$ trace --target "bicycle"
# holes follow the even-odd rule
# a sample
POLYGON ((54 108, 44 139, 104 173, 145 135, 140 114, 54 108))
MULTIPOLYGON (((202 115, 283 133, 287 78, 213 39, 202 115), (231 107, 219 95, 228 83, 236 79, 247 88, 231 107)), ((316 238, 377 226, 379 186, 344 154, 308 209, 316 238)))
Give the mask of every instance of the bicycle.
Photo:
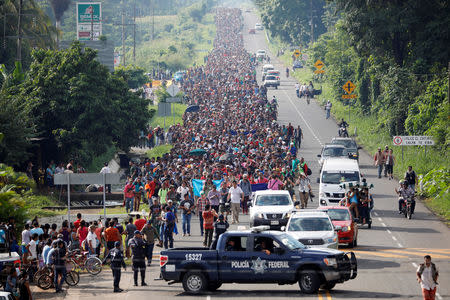
MULTIPOLYGON (((48 273, 44 273, 38 278, 37 282, 37 286, 44 290, 48 290, 50 288, 54 286, 54 273, 52 269, 48 266, 44 268, 48 271, 48 273)), ((72 266, 70 262, 66 264, 67 273, 66 275, 65 282, 70 286, 75 286, 79 283, 80 279, 80 277, 79 272, 73 270, 73 264, 72 266)))
POLYGON ((83 252, 79 254, 76 253, 80 251, 79 250, 75 250, 70 252, 69 253, 68 258, 68 262, 72 263, 74 272, 75 271, 82 271, 86 270, 89 274, 94 275, 98 275, 102 270, 102 262, 99 258, 94 255, 92 255, 88 257, 88 252, 83 252))

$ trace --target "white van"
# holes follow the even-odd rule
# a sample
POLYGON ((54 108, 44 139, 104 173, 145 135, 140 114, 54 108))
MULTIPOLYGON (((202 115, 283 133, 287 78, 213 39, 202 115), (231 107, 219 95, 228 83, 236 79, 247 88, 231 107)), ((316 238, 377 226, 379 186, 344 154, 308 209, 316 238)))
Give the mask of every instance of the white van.
POLYGON ((320 175, 317 181, 320 183, 319 190, 319 205, 323 206, 336 205, 345 195, 345 189, 340 186, 344 182, 349 183, 347 182, 359 183, 361 180, 361 176, 358 161, 344 158, 329 158, 324 163, 320 175))
POLYGON ((262 68, 262 81, 266 80, 265 79, 265 77, 268 73, 268 71, 273 70, 274 70, 274 66, 270 64, 265 64, 262 68))

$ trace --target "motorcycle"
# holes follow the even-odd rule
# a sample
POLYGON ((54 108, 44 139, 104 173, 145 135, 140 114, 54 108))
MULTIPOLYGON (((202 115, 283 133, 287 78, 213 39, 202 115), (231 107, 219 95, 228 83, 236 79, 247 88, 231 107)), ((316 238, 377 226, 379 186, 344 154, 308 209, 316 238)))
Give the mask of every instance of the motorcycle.
POLYGON ((338 130, 339 137, 349 137, 348 132, 346 126, 342 126, 339 128, 339 132, 338 130))
POLYGON ((402 202, 402 209, 401 211, 405 218, 411 219, 412 217, 413 212, 412 209, 413 199, 410 197, 406 199, 406 202, 401 196, 402 202))

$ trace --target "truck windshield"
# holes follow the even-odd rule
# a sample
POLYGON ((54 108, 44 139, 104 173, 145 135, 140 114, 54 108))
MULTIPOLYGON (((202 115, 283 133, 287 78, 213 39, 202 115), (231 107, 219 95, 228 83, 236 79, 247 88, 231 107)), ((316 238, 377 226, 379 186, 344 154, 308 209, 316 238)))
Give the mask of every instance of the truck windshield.
POLYGON ((339 184, 345 182, 352 182, 356 181, 359 182, 360 180, 358 171, 335 172, 332 172, 324 171, 322 174, 322 178, 321 183, 330 184, 339 184))
POLYGON ((288 229, 290 231, 329 231, 333 230, 332 224, 328 218, 318 217, 316 218, 292 218, 288 229))
POLYGON ((336 148, 331 147, 333 148, 328 148, 324 149, 323 154, 323 156, 329 157, 333 157, 348 156, 347 151, 345 148, 335 147, 336 148))
POLYGON ((284 234, 280 236, 280 240, 285 246, 291 250, 298 249, 302 249, 306 248, 304 245, 297 240, 291 236, 287 234, 284 234))
POLYGON ((327 212, 331 220, 336 221, 345 221, 350 220, 350 216, 348 210, 344 209, 328 209, 328 212, 327 212))
POLYGON ((257 197, 255 205, 258 206, 281 206, 290 205, 291 203, 290 197, 287 195, 261 195, 257 197))

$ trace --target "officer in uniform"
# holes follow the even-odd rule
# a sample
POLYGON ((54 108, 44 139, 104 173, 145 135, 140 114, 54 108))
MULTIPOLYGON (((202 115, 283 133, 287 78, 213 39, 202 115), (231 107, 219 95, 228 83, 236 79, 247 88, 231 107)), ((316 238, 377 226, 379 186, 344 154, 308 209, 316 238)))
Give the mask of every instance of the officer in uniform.
POLYGON ((121 250, 120 251, 121 243, 117 240, 114 245, 115 247, 110 251, 106 257, 105 256, 104 262, 109 259, 111 260, 111 268, 114 280, 113 284, 115 293, 124 291, 119 287, 119 285, 121 277, 121 267, 123 267, 125 271, 126 269, 126 263, 125 265, 123 254, 121 250))
POLYGON ((138 274, 140 270, 141 276, 141 286, 148 286, 145 282, 145 274, 146 268, 145 259, 146 255, 145 242, 142 237, 141 231, 137 230, 134 233, 134 238, 130 239, 128 243, 131 248, 132 252, 132 262, 134 274, 134 286, 138 286, 138 274))

